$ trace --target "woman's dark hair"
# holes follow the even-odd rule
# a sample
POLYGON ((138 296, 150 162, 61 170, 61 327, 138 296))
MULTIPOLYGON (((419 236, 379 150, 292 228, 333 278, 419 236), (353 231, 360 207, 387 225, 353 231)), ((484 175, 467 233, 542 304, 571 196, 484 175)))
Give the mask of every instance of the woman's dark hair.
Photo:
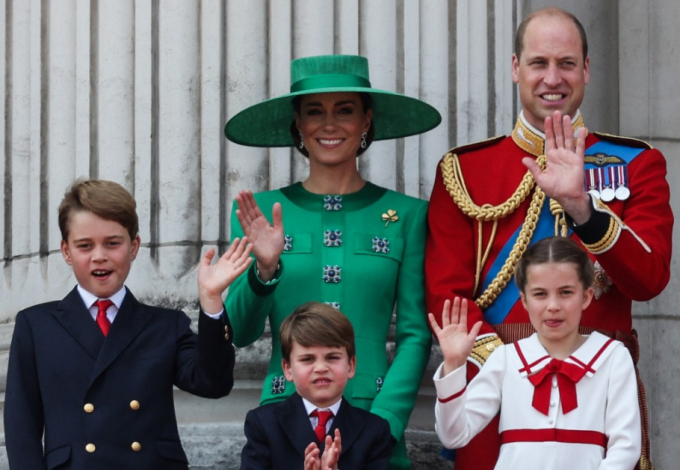
POLYGON ((520 291, 524 292, 527 282, 527 271, 530 266, 535 265, 549 263, 571 263, 575 265, 578 276, 585 289, 591 287, 594 277, 594 267, 587 253, 574 241, 568 238, 560 237, 549 237, 541 240, 529 248, 526 251, 518 263, 515 272, 515 281, 520 291))
MULTIPOLYGON (((306 157, 309 158, 309 154, 307 148, 300 148, 300 132, 297 127, 295 119, 293 119, 290 126, 290 132, 295 144, 295 148, 306 157)), ((370 146, 374 139, 375 132, 374 129, 374 121, 371 119, 371 124, 367 133, 366 142, 367 144, 365 148, 358 147, 357 156, 363 154, 370 146)), ((369 93, 360 92, 359 95, 362 105, 365 114, 370 109, 372 109, 372 99, 369 93)), ((300 113, 302 97, 304 95, 298 95, 292 99, 292 105, 295 112, 300 113)))

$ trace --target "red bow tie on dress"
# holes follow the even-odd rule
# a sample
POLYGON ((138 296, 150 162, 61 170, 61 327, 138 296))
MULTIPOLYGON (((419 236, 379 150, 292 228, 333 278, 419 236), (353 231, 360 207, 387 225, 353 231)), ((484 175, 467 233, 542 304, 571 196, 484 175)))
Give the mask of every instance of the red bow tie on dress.
POLYGON ((566 414, 578 407, 576 389, 576 384, 582 379, 586 372, 586 370, 574 364, 557 359, 552 359, 542 370, 528 378, 535 388, 532 404, 533 407, 545 415, 549 415, 549 409, 551 390, 551 382, 550 377, 555 373, 560 394, 560 400, 562 405, 563 413, 566 414))

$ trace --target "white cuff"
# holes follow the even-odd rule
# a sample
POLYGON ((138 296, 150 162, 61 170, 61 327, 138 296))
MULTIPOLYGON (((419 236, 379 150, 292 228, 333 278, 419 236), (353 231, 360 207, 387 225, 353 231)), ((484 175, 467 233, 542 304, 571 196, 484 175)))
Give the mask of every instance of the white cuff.
POLYGON ((224 311, 224 309, 221 310, 221 311, 215 314, 211 314, 207 312, 203 312, 204 314, 213 319, 219 319, 222 315, 224 311))

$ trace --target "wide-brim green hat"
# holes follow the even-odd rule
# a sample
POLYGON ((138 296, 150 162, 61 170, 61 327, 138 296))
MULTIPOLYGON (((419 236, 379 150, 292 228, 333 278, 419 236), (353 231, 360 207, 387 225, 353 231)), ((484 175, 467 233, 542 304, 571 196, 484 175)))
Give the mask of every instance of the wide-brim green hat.
POLYGON ((383 140, 410 136, 431 130, 441 122, 441 115, 434 107, 420 100, 392 92, 371 88, 367 59, 361 56, 341 55, 328 55, 296 59, 291 62, 291 86, 289 94, 270 99, 245 109, 230 119, 225 126, 225 135, 229 140, 242 145, 260 147, 282 147, 296 145, 290 133, 290 125, 294 118, 292 99, 297 96, 318 93, 347 92, 369 93, 372 99, 374 140, 383 140))

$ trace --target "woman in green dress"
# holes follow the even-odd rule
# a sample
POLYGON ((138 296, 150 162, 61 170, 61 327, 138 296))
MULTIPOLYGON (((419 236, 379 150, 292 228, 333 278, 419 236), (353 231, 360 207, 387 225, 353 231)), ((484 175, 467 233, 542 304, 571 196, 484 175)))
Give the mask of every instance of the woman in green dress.
POLYGON ((426 321, 423 278, 427 202, 365 182, 357 168, 357 158, 374 141, 419 134, 438 126, 442 116, 430 105, 410 97, 370 88, 367 59, 357 56, 320 56, 294 60, 291 65, 291 93, 253 106, 234 116, 225 127, 226 138, 243 145, 265 147, 294 146, 309 159, 309 178, 279 190, 255 194, 245 191, 237 195, 231 233, 232 238, 246 235, 253 246, 254 266, 231 286, 225 304, 234 332, 234 344, 241 347, 251 344, 261 336, 268 318, 272 334, 272 354, 261 398, 262 404, 283 400, 294 392, 294 384, 284 381, 278 332, 282 320, 302 303, 316 300, 334 305, 348 317, 355 328, 357 365, 355 378, 348 383, 344 396, 353 404, 387 419, 396 445, 390 468, 410 468, 403 437, 429 356, 431 337, 426 321), (393 311, 396 315, 394 359, 389 365, 386 347, 393 311), (266 219, 259 207, 272 208, 272 220, 266 219))

